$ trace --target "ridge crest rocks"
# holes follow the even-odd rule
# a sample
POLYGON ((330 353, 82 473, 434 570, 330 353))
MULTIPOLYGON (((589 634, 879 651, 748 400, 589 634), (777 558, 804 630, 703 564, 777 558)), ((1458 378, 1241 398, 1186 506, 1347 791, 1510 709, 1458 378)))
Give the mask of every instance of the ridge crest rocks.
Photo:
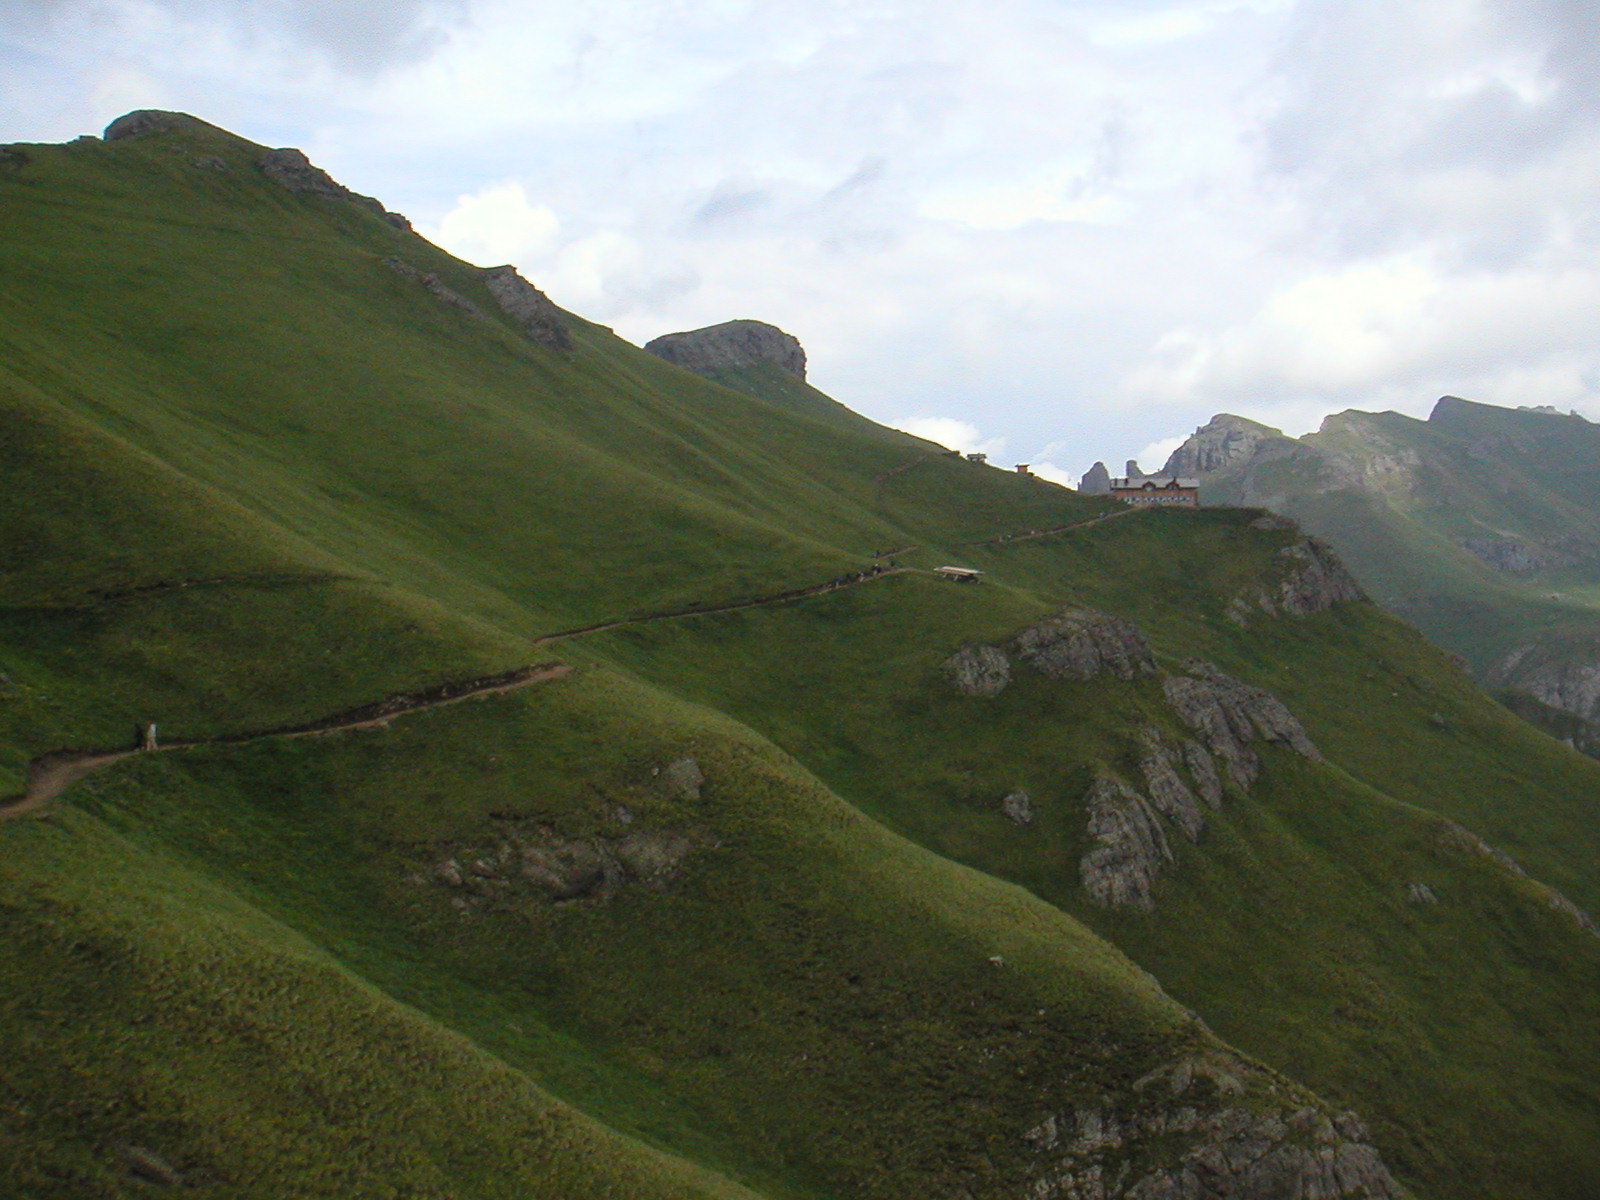
POLYGON ((741 369, 770 362, 802 381, 806 378, 806 355, 798 339, 776 327, 760 321, 739 319, 691 331, 665 334, 645 344, 647 352, 699 375, 708 376, 721 371, 741 369))
POLYGON ((504 312, 513 319, 528 339, 548 349, 570 352, 574 345, 565 315, 545 294, 530 283, 511 264, 482 269, 483 282, 504 312))

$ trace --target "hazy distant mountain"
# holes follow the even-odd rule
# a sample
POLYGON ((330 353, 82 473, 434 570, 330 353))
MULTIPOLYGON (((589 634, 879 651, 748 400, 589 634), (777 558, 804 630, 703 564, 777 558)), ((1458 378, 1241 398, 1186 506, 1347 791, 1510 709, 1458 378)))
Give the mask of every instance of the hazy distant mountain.
POLYGON ((1525 693, 1518 710, 1537 716, 1545 706, 1567 714, 1550 727, 1589 748, 1600 749, 1600 728, 1580 724, 1600 720, 1600 425, 1550 409, 1505 409, 1445 396, 1425 422, 1392 413, 1345 412, 1328 418, 1319 431, 1294 440, 1245 418, 1222 414, 1196 432, 1170 458, 1166 468, 1199 471, 1208 502, 1263 506, 1292 517, 1333 545, 1373 597, 1414 622, 1435 641, 1461 655, 1486 685, 1525 693))

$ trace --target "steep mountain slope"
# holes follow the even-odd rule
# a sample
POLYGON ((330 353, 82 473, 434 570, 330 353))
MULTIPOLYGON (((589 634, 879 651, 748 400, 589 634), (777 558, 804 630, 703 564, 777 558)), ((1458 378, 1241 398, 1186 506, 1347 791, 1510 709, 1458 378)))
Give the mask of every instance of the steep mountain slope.
POLYGON ((1412 621, 1440 645, 1462 656, 1485 685, 1505 690, 1512 705, 1586 750, 1600 746, 1600 620, 1600 428, 1576 416, 1531 409, 1508 410, 1445 396, 1425 423, 1393 413, 1347 412, 1328 418, 1320 431, 1295 440, 1240 418, 1220 415, 1176 451, 1168 465, 1205 472, 1205 495, 1213 502, 1266 506, 1292 517, 1333 544, 1375 599, 1412 621))
POLYGON ((0 761, 18 794, 98 764, 64 793, 1 821, 0 1173, 20 1196, 130 1196, 174 1180, 198 1196, 960 1196, 1588 1196, 1599 1177, 1600 942, 1572 903, 1595 905, 1600 768, 1509 719, 1407 629, 1370 608, 1296 532, 1252 513, 1143 514, 939 453, 903 435, 784 403, 768 378, 733 391, 664 362, 567 313, 502 307, 505 281, 448 258, 357 197, 282 183, 259 147, 194 121, 155 121, 118 140, 10 149, 0 181, 0 761), (948 561, 984 568, 986 583, 957 587, 929 573, 948 561))

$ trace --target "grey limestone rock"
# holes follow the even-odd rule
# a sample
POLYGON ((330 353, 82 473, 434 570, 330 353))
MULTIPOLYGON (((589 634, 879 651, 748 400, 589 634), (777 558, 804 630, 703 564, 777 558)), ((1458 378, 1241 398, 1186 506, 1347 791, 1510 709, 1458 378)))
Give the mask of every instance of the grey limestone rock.
POLYGON ((422 875, 415 877, 419 882, 433 881, 451 891, 456 909, 466 912, 485 907, 505 909, 577 901, 606 902, 619 888, 638 884, 659 891, 675 880, 685 860, 707 840, 679 830, 636 831, 620 838, 567 838, 546 827, 506 824, 492 841, 474 846, 455 844, 434 850, 439 855, 422 875))
POLYGON ((1010 792, 1001 801, 1001 812, 1016 825, 1025 826, 1031 823, 1034 815, 1029 794, 1021 789, 1010 792))
POLYGON ((693 757, 684 757, 670 763, 661 769, 657 781, 670 797, 677 799, 698 799, 707 780, 693 757))
POLYGON ((1589 636, 1523 644, 1513 649, 1491 668, 1488 679, 1496 685, 1514 687, 1526 692, 1545 704, 1587 720, 1600 719, 1600 639, 1589 636))
POLYGON ((1083 494, 1098 495, 1108 495, 1110 491, 1110 475, 1104 463, 1097 460, 1082 477, 1079 482, 1078 491, 1083 494))
POLYGON ((548 349, 570 352, 574 345, 565 315, 547 296, 522 277, 512 265, 484 269, 482 276, 485 284, 504 312, 513 319, 528 339, 548 349))
POLYGON ((1279 586, 1279 598, 1282 608, 1289 613, 1300 615, 1323 611, 1336 605, 1366 599, 1360 586, 1327 544, 1316 538, 1307 539, 1279 550, 1279 556, 1291 564, 1288 575, 1279 586))
POLYGON ((1181 752, 1173 751, 1155 728, 1147 728, 1141 732, 1141 755, 1139 765, 1152 806, 1182 831, 1189 841, 1196 843, 1205 826, 1205 819, 1199 803, 1177 769, 1182 759, 1181 752))
POLYGON ((1281 1099, 1248 1107, 1240 1100, 1251 1092, 1277 1093, 1257 1067, 1219 1050, 1185 1056, 1142 1078, 1127 1094, 1107 1095, 1068 1112, 1049 1113, 1021 1136, 1034 1160, 1026 1200, 1400 1200, 1404 1195, 1373 1146, 1365 1126, 1354 1113, 1331 1114, 1311 1106, 1294 1107, 1281 1099))
POLYGON ((1252 744, 1257 739, 1284 745, 1317 762, 1323 758, 1294 714, 1273 694, 1231 678, 1210 664, 1192 660, 1184 665, 1190 675, 1168 677, 1162 685, 1166 698, 1181 718, 1223 763, 1237 786, 1247 789, 1259 775, 1260 763, 1252 744))
POLYGON ((1269 439, 1285 437, 1281 431, 1233 414, 1217 414, 1206 424, 1197 429, 1166 461, 1161 473, 1170 476, 1199 476, 1211 473, 1252 457, 1260 443, 1269 439))
POLYGON ((1225 792, 1212 755, 1196 741, 1186 739, 1183 744, 1183 756, 1201 796, 1212 809, 1220 809, 1225 792))
POLYGON ((1104 672, 1126 682, 1156 672, 1152 650, 1135 625, 1121 618, 1089 609, 1068 609, 1041 620, 1018 635, 1015 645, 1023 658, 1049 678, 1086 681, 1104 672))
POLYGON ((1086 890, 1095 902, 1110 907, 1131 907, 1146 911, 1154 910, 1152 883, 1164 867, 1174 859, 1160 821, 1147 800, 1122 783, 1104 776, 1096 779, 1085 798, 1089 814, 1088 830, 1095 843, 1080 861, 1080 874, 1086 890))
POLYGON ((646 351, 697 374, 711 375, 720 371, 750 367, 769 361, 802 381, 806 373, 806 356, 799 341, 779 328, 759 321, 740 319, 692 331, 665 334, 644 345, 646 351))
POLYGON ((962 648, 944 662, 943 667, 956 690, 965 695, 992 697, 999 694, 1010 682, 1010 663, 1004 652, 994 646, 974 645, 962 648))
POLYGON ((258 161, 259 168, 266 177, 288 191, 350 202, 368 210, 381 219, 403 230, 411 229, 409 222, 401 214, 389 212, 377 199, 357 193, 341 184, 311 162, 303 152, 294 148, 278 148, 265 151, 258 161))
POLYGON ((1407 884, 1407 902, 1416 905, 1436 905, 1438 901, 1438 896, 1430 886, 1424 883, 1414 881, 1407 884))
POLYGON ((1537 544, 1510 538, 1478 538, 1463 540, 1462 546, 1485 564, 1501 571, 1513 574, 1527 574, 1558 565, 1568 565, 1573 561, 1571 557, 1537 544))
POLYGON ((478 308, 450 288, 434 273, 421 271, 398 257, 390 256, 383 260, 385 266, 407 279, 417 283, 442 303, 466 312, 477 314, 478 308))

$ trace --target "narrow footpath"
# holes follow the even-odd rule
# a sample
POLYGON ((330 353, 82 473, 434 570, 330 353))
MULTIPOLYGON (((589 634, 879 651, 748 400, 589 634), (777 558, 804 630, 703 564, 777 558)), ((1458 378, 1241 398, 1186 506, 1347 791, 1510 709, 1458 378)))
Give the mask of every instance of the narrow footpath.
MULTIPOLYGON (((131 747, 112 749, 58 749, 35 757, 29 762, 25 791, 0 800, 0 821, 24 816, 41 808, 87 775, 133 756, 203 746, 239 745, 275 738, 295 738, 383 726, 394 718, 474 698, 508 692, 565 676, 573 669, 564 663, 545 662, 468 680, 447 682, 419 691, 398 694, 307 723, 203 739, 172 739, 149 748, 131 747)), ((695 605, 620 618, 539 636, 532 641, 536 646, 624 627, 698 615, 711 615, 774 605, 822 595, 896 575, 910 573, 913 569, 876 566, 813 585, 724 604, 695 605)))

